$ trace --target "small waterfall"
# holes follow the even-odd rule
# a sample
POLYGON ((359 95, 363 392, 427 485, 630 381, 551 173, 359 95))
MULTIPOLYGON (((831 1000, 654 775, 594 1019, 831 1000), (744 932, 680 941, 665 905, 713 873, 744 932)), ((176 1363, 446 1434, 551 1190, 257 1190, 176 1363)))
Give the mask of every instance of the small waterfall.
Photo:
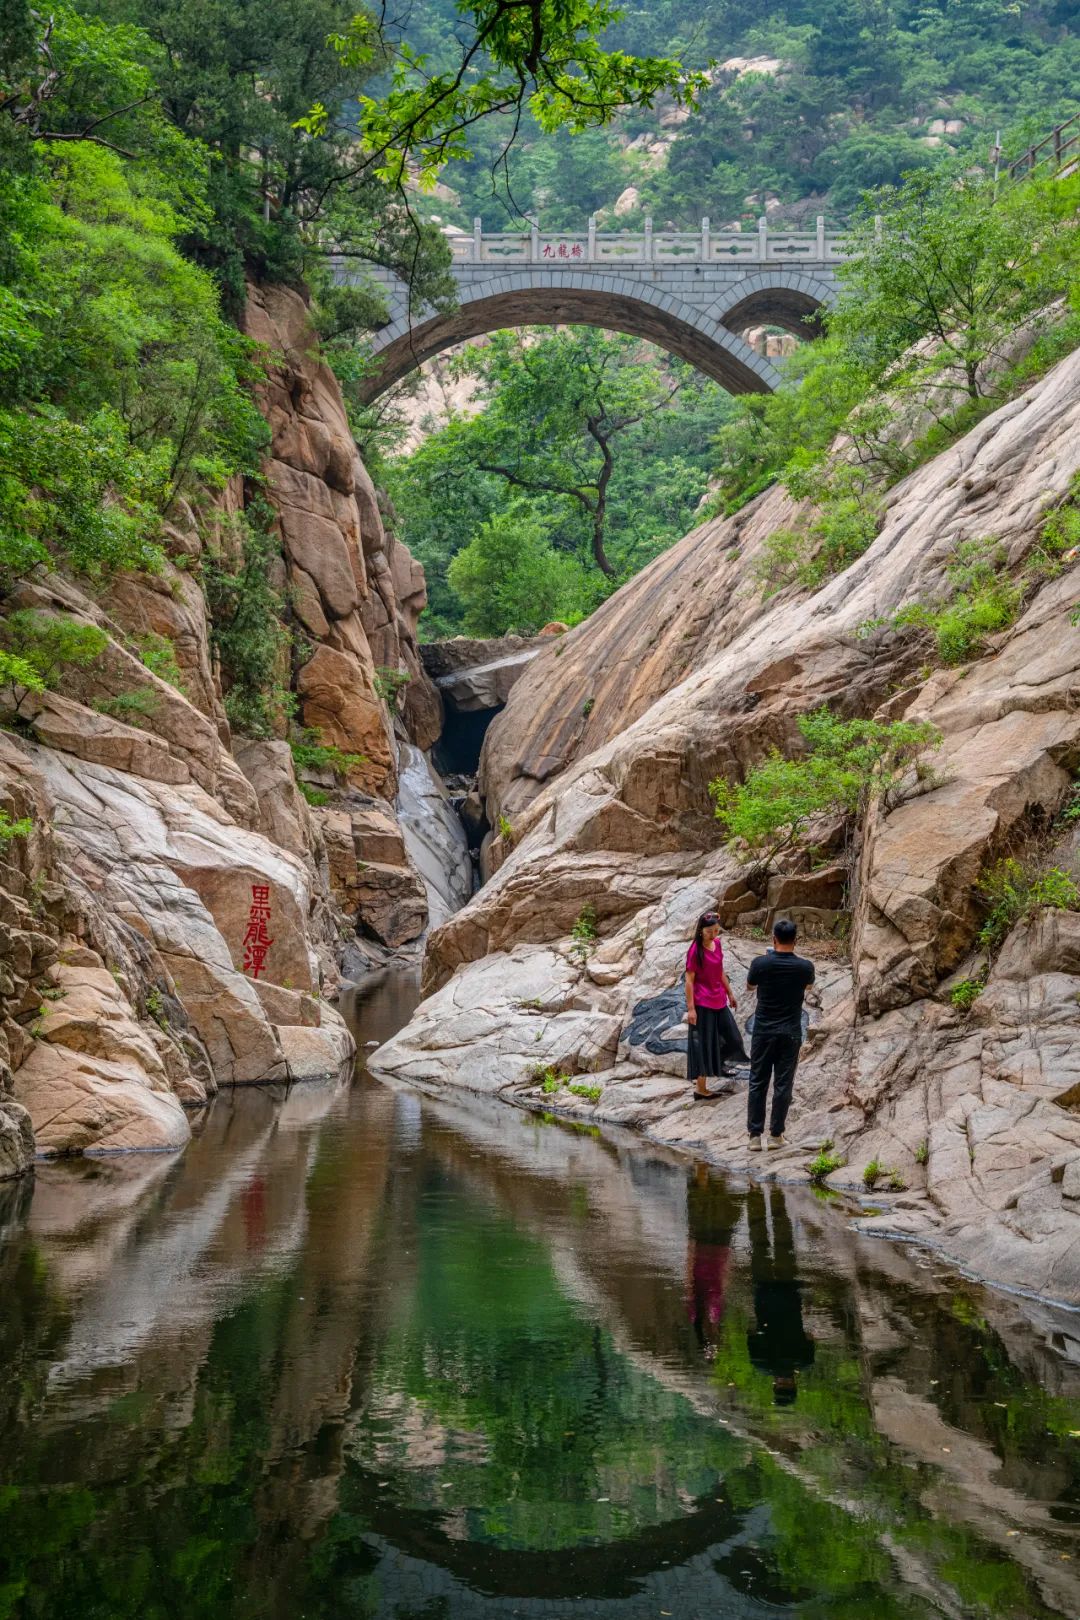
POLYGON ((401 742, 399 749, 399 787, 396 810, 410 859, 420 873, 428 893, 430 927, 437 927, 466 903, 474 889, 474 872, 464 828, 441 779, 437 776, 424 753, 411 743, 401 742))

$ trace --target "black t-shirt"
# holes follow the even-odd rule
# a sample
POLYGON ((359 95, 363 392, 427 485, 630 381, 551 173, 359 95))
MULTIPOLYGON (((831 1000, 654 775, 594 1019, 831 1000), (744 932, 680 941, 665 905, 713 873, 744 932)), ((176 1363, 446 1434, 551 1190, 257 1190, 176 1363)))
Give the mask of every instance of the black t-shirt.
POLYGON ((802 1032, 801 1014, 805 989, 815 980, 815 968, 811 961, 792 952, 771 951, 752 960, 747 976, 747 985, 757 989, 757 1001, 753 1026, 755 1035, 790 1035, 800 1039, 802 1032))

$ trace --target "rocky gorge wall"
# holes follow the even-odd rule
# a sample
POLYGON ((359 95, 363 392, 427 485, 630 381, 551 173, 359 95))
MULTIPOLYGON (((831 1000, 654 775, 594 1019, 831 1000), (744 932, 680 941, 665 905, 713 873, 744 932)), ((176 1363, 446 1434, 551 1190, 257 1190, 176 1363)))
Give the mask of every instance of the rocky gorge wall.
MULTIPOLYGON (((320 357, 302 297, 283 288, 252 288, 246 326, 266 357, 261 402, 272 436, 263 474, 280 547, 270 569, 293 626, 293 660, 281 673, 295 692, 298 725, 353 759, 346 774, 311 767, 298 774, 285 736, 255 739, 232 733, 202 578, 209 557, 237 561, 237 516, 258 492, 238 479, 197 511, 181 503, 163 530, 166 559, 159 571, 93 585, 58 574, 34 576, 11 592, 2 610, 97 627, 107 638, 102 653, 35 696, 8 687, 0 698, 0 807, 22 830, 0 840, 0 1177, 21 1173, 37 1154, 179 1148, 190 1136, 189 1117, 220 1085, 344 1074, 352 1058, 353 1040, 331 1004, 343 955, 355 973, 420 937, 448 882, 421 871, 398 813, 401 760, 411 773, 412 821, 464 838, 422 755, 440 732, 441 701, 420 663, 415 626, 426 597, 422 570, 385 529, 373 488, 354 446, 337 383, 320 357), (170 650, 169 680, 143 662, 149 644, 170 650)), ((428 866, 427 844, 411 842, 428 866)))
MULTIPOLYGON (((879 624, 907 604, 946 596, 946 569, 960 541, 992 537, 1015 573, 1038 545, 1047 510, 1069 499, 1080 463, 1080 355, 1074 355, 890 492, 882 531, 861 559, 813 593, 792 586, 764 602, 751 574, 771 534, 807 518, 778 488, 733 517, 697 529, 531 662, 488 732, 480 772, 488 819, 510 827, 493 852, 494 877, 466 907, 431 936, 424 975, 428 997, 406 1029, 377 1054, 375 1067, 429 1088, 469 1087, 588 1118, 624 1122, 694 1154, 746 1168, 745 1095, 739 1091, 705 1108, 687 1106, 678 977, 695 916, 708 904, 724 908, 729 966, 737 992, 774 911, 794 911, 820 964, 817 1004, 801 1066, 790 1150, 770 1157, 768 1173, 804 1176, 807 1154, 829 1139, 848 1163, 835 1180, 854 1182, 875 1158, 907 1184, 866 1227, 918 1237, 998 1281, 1080 1304, 1080 915, 1042 910, 1013 927, 970 1011, 953 1006, 949 990, 977 968, 975 882, 993 861, 1050 829, 1080 770, 1080 632, 1069 621, 1078 593, 1073 555, 1027 594, 1015 624, 991 638, 982 656, 959 668, 934 668, 924 635, 879 624), (798 748, 797 717, 826 702, 843 715, 929 719, 943 736, 926 789, 867 826, 857 869, 801 864, 756 896, 712 816, 707 784, 720 774, 737 780, 772 747, 798 748), (585 1094, 540 1092, 542 1072, 584 1079, 585 1094), (572 933, 591 907, 596 940, 572 933)), ((1074 838, 1063 828, 1052 859, 1080 872, 1074 838)))

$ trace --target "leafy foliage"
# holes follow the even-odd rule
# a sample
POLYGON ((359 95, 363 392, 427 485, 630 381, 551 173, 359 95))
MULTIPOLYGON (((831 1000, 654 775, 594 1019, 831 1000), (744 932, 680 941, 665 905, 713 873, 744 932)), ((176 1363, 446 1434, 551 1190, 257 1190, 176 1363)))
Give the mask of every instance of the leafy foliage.
POLYGON ((595 909, 591 904, 587 904, 575 920, 571 929, 571 953, 583 968, 594 948, 598 935, 597 919, 595 909))
POLYGON ((335 746, 323 743, 319 728, 302 728, 299 734, 290 738, 289 745, 297 771, 313 770, 319 772, 332 772, 336 777, 343 778, 366 761, 362 754, 343 751, 335 746))
POLYGON ((64 615, 51 615, 24 608, 8 616, 2 627, 9 650, 2 655, 0 677, 9 685, 16 714, 28 694, 53 688, 66 668, 87 668, 99 659, 109 643, 108 634, 97 627, 64 615))
POLYGON ((446 580, 461 604, 461 626, 469 635, 494 636, 509 630, 530 634, 561 613, 568 602, 580 602, 585 594, 582 564, 574 557, 553 549, 545 525, 518 501, 481 525, 469 543, 452 558, 446 580))
POLYGON ((135 27, 109 25, 61 7, 50 20, 27 12, 24 61, 12 64, 10 98, 0 107, 0 126, 11 160, 0 171, 0 588, 36 565, 58 560, 91 577, 118 568, 156 566, 160 520, 178 497, 256 463, 267 430, 249 396, 252 348, 221 316, 217 286, 179 250, 182 239, 208 217, 206 152, 167 120, 156 97, 150 40, 135 27))
POLYGON ((939 655, 945 664, 954 665, 966 662, 981 651, 988 636, 1008 626, 1015 619, 1023 594, 1022 586, 1004 573, 1004 561, 994 543, 979 539, 961 542, 945 572, 953 592, 943 605, 934 607, 921 603, 910 604, 899 610, 892 621, 896 626, 913 625, 928 629, 934 637, 939 655))
MULTIPOLYGON (((1048 514, 1036 545, 1014 576, 1007 573, 1005 552, 993 539, 977 538, 958 543, 945 571, 951 594, 939 605, 919 601, 903 606, 888 622, 896 628, 912 625, 932 632, 940 658, 946 665, 959 665, 984 652, 987 639, 1014 622, 1029 591, 1061 571, 1080 535, 1080 512, 1073 491, 1065 502, 1048 514)), ((870 621, 857 632, 864 635, 883 621, 870 621)))
POLYGON ((408 671, 380 665, 375 671, 374 684, 377 693, 388 705, 392 712, 396 709, 400 694, 412 679, 408 671))
POLYGON ((833 1141, 827 1140, 821 1144, 820 1149, 807 1166, 810 1182, 816 1186, 823 1185, 829 1175, 844 1167, 845 1160, 833 1152, 833 1141))
POLYGON ((97 712, 106 714, 125 722, 137 725, 140 720, 152 718, 160 710, 160 698, 152 687, 140 687, 111 697, 94 700, 92 706, 97 712))
POLYGON ((987 914, 979 934, 979 945, 990 951, 996 950, 1016 924, 1043 908, 1072 911, 1080 910, 1080 887, 1071 873, 1057 866, 1042 866, 1036 861, 1024 862, 1012 856, 997 862, 976 884, 976 893, 987 908, 987 914))
MULTIPOLYGON (((680 362, 660 361, 652 349, 630 338, 585 328, 558 331, 502 332, 464 354, 456 370, 478 378, 482 407, 477 414, 456 416, 411 454, 386 463, 384 473, 407 543, 427 568, 435 633, 455 633, 483 622, 490 635, 523 625, 519 603, 544 600, 548 610, 531 615, 538 625, 553 617, 572 623, 598 605, 608 591, 685 533, 707 488, 714 433, 735 409, 727 394, 680 362), (505 516, 508 496, 528 527, 520 563, 521 578, 501 607, 488 598, 477 613, 475 585, 468 604, 452 571, 459 552, 473 544, 485 525, 505 516)), ((488 534, 476 549, 489 551, 496 537, 488 534)), ((509 552, 498 567, 517 572, 509 552)))
POLYGON ((7 812, 0 809, 0 847, 5 847, 15 839, 28 837, 32 833, 34 823, 31 817, 11 818, 7 812))
POLYGON ((929 723, 908 721, 842 720, 825 706, 797 722, 807 751, 802 758, 787 758, 775 749, 738 784, 719 777, 710 786, 716 816, 730 839, 744 847, 758 867, 766 871, 780 855, 801 843, 813 821, 825 815, 855 816, 862 813, 873 795, 889 810, 895 802, 908 773, 920 771, 924 753, 940 744, 940 736, 929 723))
POLYGON ((136 638, 135 645, 141 663, 154 674, 181 692, 185 690, 183 673, 178 663, 174 644, 168 637, 152 632, 147 632, 136 638))
MULTIPOLYGON (((669 57, 636 58, 623 51, 606 51, 599 38, 619 14, 609 0, 536 0, 524 20, 515 0, 460 0, 455 9, 466 25, 453 59, 440 71, 405 40, 394 40, 371 12, 359 12, 332 41, 344 68, 365 71, 387 54, 391 59, 391 85, 381 96, 357 96, 360 164, 371 166, 380 180, 399 187, 414 169, 424 189, 434 185, 445 163, 472 157, 471 128, 480 120, 527 109, 545 134, 561 129, 577 132, 610 122, 625 106, 650 106, 662 90, 680 105, 689 104, 705 84, 703 74, 686 74, 678 61, 669 57)), ((331 125, 326 107, 318 103, 301 127, 321 136, 331 125)))
MULTIPOLYGON (((506 228, 507 217, 537 212, 549 228, 574 227, 632 183, 641 193, 641 211, 690 229, 707 213, 715 225, 756 218, 771 197, 793 218, 824 208, 835 217, 856 208, 865 189, 898 183, 904 173, 959 158, 966 164, 983 163, 997 128, 1014 130, 1006 145, 1014 151, 1076 108, 1072 89, 1080 75, 1080 51, 1064 8, 1054 0, 1034 0, 1020 8, 990 0, 968 0, 961 6, 941 0, 848 0, 826 7, 821 0, 782 0, 765 8, 754 0, 659 0, 650 6, 626 7, 605 33, 604 45, 637 53, 671 55, 696 68, 735 57, 773 61, 775 69, 716 73, 686 120, 674 127, 646 108, 635 108, 616 122, 616 140, 602 130, 582 139, 548 138, 528 111, 489 118, 470 132, 471 159, 455 163, 446 175, 455 195, 438 203, 461 226, 482 215, 486 229, 506 228), (667 140, 666 163, 642 163, 637 150, 625 151, 626 136, 667 140), (940 134, 935 118, 959 120, 940 134), (507 137, 516 124, 519 138, 507 153, 507 137)), ((430 0, 410 21, 410 37, 431 62, 448 71, 460 58, 460 23, 454 0, 430 0)))
POLYGON ((553 1095, 569 1083, 570 1075, 556 1070, 553 1066, 537 1065, 532 1072, 532 1078, 546 1095, 553 1095))
POLYGON ((717 435, 719 506, 731 513, 774 481, 783 481, 795 498, 814 500, 820 517, 800 547, 786 533, 761 563, 759 578, 768 590, 796 579, 810 589, 859 555, 876 531, 878 493, 919 462, 947 447, 999 401, 1018 391, 1080 340, 1080 325, 1051 311, 1060 296, 1080 286, 1080 248, 1075 219, 1078 182, 1029 183, 999 196, 985 177, 947 170, 915 174, 869 199, 852 231, 862 254, 843 266, 841 300, 824 321, 826 335, 785 363, 782 385, 773 395, 739 400, 733 419, 717 435), (1033 339, 1022 359, 1010 358, 1019 326, 1026 324, 1033 339), (839 434, 844 458, 825 459, 839 434))
POLYGON ((330 799, 330 794, 324 790, 317 788, 305 781, 299 780, 297 785, 301 794, 308 804, 314 807, 320 807, 326 805, 330 799))
POLYGON ((16 713, 27 695, 45 692, 45 683, 35 666, 24 657, 16 656, 0 648, 0 684, 8 689, 10 700, 16 713))
POLYGON ((270 580, 271 563, 279 550, 268 505, 261 499, 252 502, 237 522, 231 550, 211 554, 204 560, 202 578, 211 617, 211 642, 221 661, 225 710, 231 724, 244 734, 259 737, 272 736, 291 709, 291 696, 286 684, 287 657, 292 638, 283 623, 284 601, 270 580))
POLYGON ((1006 342, 1025 318, 1045 307, 1063 290, 1063 254, 1074 248, 1073 186, 1030 186, 1001 194, 987 178, 946 171, 908 174, 902 184, 876 192, 872 205, 883 228, 864 210, 851 233, 856 255, 842 267, 843 293, 828 328, 850 347, 858 345, 870 381, 891 388, 961 388, 974 400, 994 390, 986 365, 1002 358, 1006 342))
POLYGON ((980 977, 969 977, 958 982, 951 990, 949 998, 951 1003, 957 1010, 965 1013, 969 1011, 985 988, 985 979, 980 977))

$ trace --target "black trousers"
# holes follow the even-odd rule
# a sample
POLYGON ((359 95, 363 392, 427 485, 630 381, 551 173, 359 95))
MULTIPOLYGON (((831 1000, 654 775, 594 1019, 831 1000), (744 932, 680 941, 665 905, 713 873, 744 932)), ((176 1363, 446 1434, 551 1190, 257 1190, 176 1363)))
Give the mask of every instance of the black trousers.
POLYGON ((757 1137, 764 1133, 768 1090, 772 1081, 770 1132, 774 1137, 783 1133, 790 1104, 801 1045, 801 1037, 781 1034, 759 1034, 754 1032, 751 1046, 748 1105, 748 1133, 757 1137))

